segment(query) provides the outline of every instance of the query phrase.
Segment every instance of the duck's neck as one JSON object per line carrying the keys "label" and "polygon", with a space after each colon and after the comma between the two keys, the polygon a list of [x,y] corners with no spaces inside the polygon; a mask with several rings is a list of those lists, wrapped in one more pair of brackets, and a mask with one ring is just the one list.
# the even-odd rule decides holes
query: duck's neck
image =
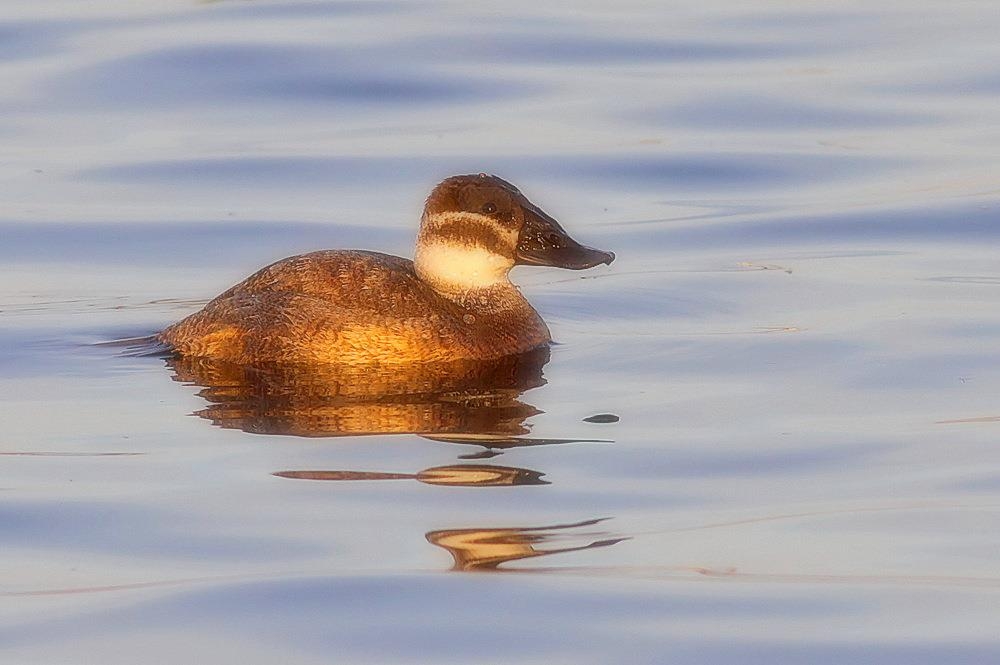
{"label": "duck's neck", "polygon": [[479,345],[494,345],[512,352],[520,352],[549,341],[549,332],[543,320],[509,279],[508,274],[515,262],[514,253],[516,238],[512,231],[498,228],[491,220],[471,213],[449,212],[424,217],[419,234],[414,259],[414,269],[419,278],[439,295],[457,305],[463,310],[462,318],[472,340]]}
{"label": "duck's neck", "polygon": [[436,291],[448,297],[496,287],[513,289],[507,275],[515,263],[513,249],[517,237],[511,232],[498,230],[489,218],[467,212],[447,212],[424,216],[418,235],[414,260],[414,268],[419,277]]}
{"label": "duck's neck", "polygon": [[506,279],[490,286],[469,289],[451,293],[438,291],[440,294],[472,313],[480,313],[486,315],[538,315],[520,292],[510,281]]}
{"label": "duck's neck", "polygon": [[505,279],[504,283],[482,288],[472,289],[456,294],[440,294],[466,310],[462,320],[478,344],[492,345],[504,349],[506,353],[519,353],[535,348],[551,340],[549,329],[539,314],[513,284]]}

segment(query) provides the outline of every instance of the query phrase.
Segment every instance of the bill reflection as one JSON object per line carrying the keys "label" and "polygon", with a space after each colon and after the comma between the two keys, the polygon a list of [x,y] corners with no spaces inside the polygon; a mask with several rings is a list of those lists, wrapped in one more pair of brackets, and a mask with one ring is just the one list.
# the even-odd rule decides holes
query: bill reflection
{"label": "bill reflection", "polygon": [[415,480],[425,484],[444,486],[479,487],[533,485],[548,485],[548,481],[542,480],[543,473],[527,469],[492,465],[482,465],[464,464],[428,468],[415,474],[376,472],[323,470],[315,471],[301,470],[277,471],[273,475],[285,478],[308,480],[349,481],[399,480]]}
{"label": "bill reflection", "polygon": [[[581,522],[537,527],[483,528],[448,529],[428,532],[425,537],[432,544],[447,550],[453,559],[452,571],[470,572],[497,571],[502,564],[519,560],[611,546],[626,539],[621,537],[610,537],[607,533],[590,531],[585,528],[601,523],[603,519],[594,519]],[[507,569],[503,572],[515,572],[517,569]],[[540,572],[536,567],[531,572]]]}

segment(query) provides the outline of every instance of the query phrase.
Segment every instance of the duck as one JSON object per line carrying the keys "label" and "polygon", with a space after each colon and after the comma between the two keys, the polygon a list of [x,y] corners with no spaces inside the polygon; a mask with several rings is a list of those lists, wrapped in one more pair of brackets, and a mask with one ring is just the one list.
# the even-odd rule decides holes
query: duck
{"label": "duck", "polygon": [[361,366],[396,366],[415,363],[491,360],[532,351],[552,342],[547,324],[508,277],[515,265],[549,266],[579,271],[615,261],[615,253],[584,246],[510,183],[498,176],[481,173],[448,177],[434,187],[424,205],[413,260],[366,250],[323,250],[284,258],[263,268],[208,302],[203,308],[154,335],[157,341],[175,354],[243,365],[262,363],[298,363]]}

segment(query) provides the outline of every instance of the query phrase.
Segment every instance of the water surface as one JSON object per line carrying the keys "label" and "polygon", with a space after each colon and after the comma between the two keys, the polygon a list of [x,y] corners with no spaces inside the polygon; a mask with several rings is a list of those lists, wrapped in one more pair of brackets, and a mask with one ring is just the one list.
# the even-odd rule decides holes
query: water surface
{"label": "water surface", "polygon": [[[35,3],[7,0],[0,24],[0,191],[0,528],[6,577],[0,588],[0,660],[7,662],[365,662],[980,663],[1000,660],[1000,446],[1000,271],[997,261],[1000,209],[1000,18],[991,2],[847,4],[821,10],[782,0],[753,4],[580,3],[571,11],[524,3],[267,2]],[[342,376],[263,375],[124,352],[97,342],[149,334],[185,315],[260,266],[301,250],[353,247],[410,255],[423,196],[447,174],[487,170],[512,181],[585,243],[616,251],[616,263],[584,273],[519,267],[514,274],[559,341],[545,358],[482,375],[386,376],[365,384]]]}

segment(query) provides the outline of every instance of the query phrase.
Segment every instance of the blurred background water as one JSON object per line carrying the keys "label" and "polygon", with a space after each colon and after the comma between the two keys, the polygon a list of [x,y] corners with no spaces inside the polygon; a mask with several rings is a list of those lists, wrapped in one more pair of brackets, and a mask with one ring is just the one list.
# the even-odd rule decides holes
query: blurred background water
{"label": "blurred background water", "polygon": [[[353,1],[89,2],[4,0],[0,5],[0,524],[4,577],[0,590],[0,661],[14,663],[320,662],[979,663],[1000,661],[1000,403],[1000,263],[1000,16],[993,1],[811,4],[787,1],[500,3]],[[213,388],[156,358],[129,357],[95,342],[156,332],[265,263],[312,248],[359,247],[410,256],[423,196],[446,175],[481,170],[507,177],[584,242],[617,252],[615,264],[583,274],[520,267],[514,275],[558,339],[543,376],[501,408],[528,435],[505,442],[404,434],[295,437],[212,416]]]}

